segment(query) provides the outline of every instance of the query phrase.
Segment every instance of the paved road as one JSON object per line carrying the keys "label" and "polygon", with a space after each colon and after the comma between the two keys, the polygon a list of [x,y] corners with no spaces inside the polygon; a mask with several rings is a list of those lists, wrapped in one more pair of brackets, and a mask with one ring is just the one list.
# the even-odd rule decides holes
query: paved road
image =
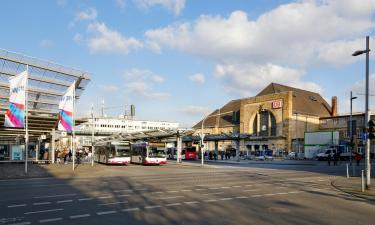
{"label": "paved road", "polygon": [[375,224],[374,215],[375,207],[374,203],[350,196],[334,189],[330,184],[337,172],[321,173],[321,169],[300,165],[296,168],[290,167],[266,168],[253,166],[249,167],[230,165],[216,165],[203,168],[195,165],[170,165],[155,167],[132,166],[125,167],[106,167],[104,177],[103,172],[85,177],[57,178],[43,178],[0,181],[0,224],[48,224],[52,225],[63,224],[168,224],[253,224]]}

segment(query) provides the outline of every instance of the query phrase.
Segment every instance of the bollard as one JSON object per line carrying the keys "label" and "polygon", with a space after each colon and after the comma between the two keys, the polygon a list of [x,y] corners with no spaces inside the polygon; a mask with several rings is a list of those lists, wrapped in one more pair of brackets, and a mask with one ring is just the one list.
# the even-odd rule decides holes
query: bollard
{"label": "bollard", "polygon": [[346,164],[346,168],[347,178],[349,178],[349,166],[350,165]]}
{"label": "bollard", "polygon": [[364,192],[365,187],[363,186],[365,186],[364,179],[364,170],[361,170],[361,192]]}

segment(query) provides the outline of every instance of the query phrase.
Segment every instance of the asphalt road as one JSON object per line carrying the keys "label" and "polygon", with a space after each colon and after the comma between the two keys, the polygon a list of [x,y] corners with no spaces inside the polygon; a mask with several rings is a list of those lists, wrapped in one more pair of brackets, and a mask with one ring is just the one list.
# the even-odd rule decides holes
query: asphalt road
{"label": "asphalt road", "polygon": [[60,178],[59,177],[10,180],[0,181],[0,224],[16,224],[20,225],[35,224],[99,224],[203,224],[211,225],[226,224],[335,224],[361,225],[374,224],[375,204],[338,191],[331,186],[331,181],[338,173],[339,168],[322,169],[317,167],[306,165],[291,166],[281,165],[268,168],[261,166],[212,165],[202,168],[196,165],[137,166],[133,165],[127,167],[117,166],[106,167],[99,172],[82,177]]}

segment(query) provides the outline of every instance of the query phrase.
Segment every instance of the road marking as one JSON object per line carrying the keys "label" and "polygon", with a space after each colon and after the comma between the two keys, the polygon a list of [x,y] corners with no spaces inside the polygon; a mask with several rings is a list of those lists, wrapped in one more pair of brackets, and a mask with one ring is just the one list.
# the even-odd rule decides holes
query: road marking
{"label": "road marking", "polygon": [[10,225],[28,225],[32,223],[30,222],[23,222],[19,223],[9,224]]}
{"label": "road marking", "polygon": [[154,205],[152,206],[146,206],[143,208],[148,209],[159,208],[163,206],[159,205]]}
{"label": "road marking", "polygon": [[250,186],[253,186],[253,184],[249,185],[244,185],[248,187]]}
{"label": "road marking", "polygon": [[216,199],[211,199],[207,200],[204,200],[204,202],[216,202],[218,200]]}
{"label": "road marking", "polygon": [[138,209],[140,208],[128,208],[126,209],[122,209],[123,212],[136,211],[140,210]]}
{"label": "road marking", "polygon": [[124,201],[122,202],[118,202],[110,203],[96,204],[99,206],[112,205],[117,204],[128,203],[128,201]]}
{"label": "road marking", "polygon": [[219,199],[222,201],[232,200],[234,198],[221,198],[223,199]]}
{"label": "road marking", "polygon": [[261,189],[250,189],[248,190],[244,190],[244,192],[248,192],[259,191]]}
{"label": "road marking", "polygon": [[157,191],[159,192],[151,192],[151,194],[161,194],[165,192]]}
{"label": "road marking", "polygon": [[73,200],[60,200],[62,201],[57,201],[57,203],[62,203],[73,202]]}
{"label": "road marking", "polygon": [[117,195],[117,197],[126,197],[131,196],[129,194],[126,194],[122,195]]}
{"label": "road marking", "polygon": [[291,194],[302,193],[304,191],[294,191],[290,192],[287,192]]}
{"label": "road marking", "polygon": [[47,219],[39,220],[40,223],[44,223],[58,221],[62,220],[62,219],[60,216],[59,218],[55,218]]}
{"label": "road marking", "polygon": [[200,202],[196,201],[191,201],[189,202],[183,202],[186,204],[190,204],[188,205],[193,204],[198,204]]}
{"label": "road marking", "polygon": [[112,196],[100,196],[102,197],[98,197],[98,199],[105,199],[112,198]]}
{"label": "road marking", "polygon": [[273,196],[277,194],[272,193],[268,193],[270,194],[264,194],[264,196]]}
{"label": "road marking", "polygon": [[204,195],[210,195],[221,194],[225,192],[214,192],[216,193],[211,193],[201,194]]}
{"label": "road marking", "polygon": [[232,188],[240,188],[242,186],[232,186]]}
{"label": "road marking", "polygon": [[197,191],[202,191],[207,189],[194,189]]}
{"label": "road marking", "polygon": [[193,190],[191,190],[180,190],[183,192],[189,192]]}
{"label": "road marking", "polygon": [[280,187],[276,187],[276,189],[283,189],[288,187],[278,186]]}
{"label": "road marking", "polygon": [[51,202],[36,202],[38,203],[33,203],[33,205],[42,205],[51,204]]}
{"label": "road marking", "polygon": [[43,196],[32,197],[35,198],[47,198],[62,197],[71,196],[75,196],[78,194],[63,194],[59,195],[55,195]]}
{"label": "road marking", "polygon": [[20,204],[16,205],[12,205],[6,206],[9,208],[22,207],[24,207],[28,205],[26,204]]}
{"label": "road marking", "polygon": [[65,209],[52,209],[48,210],[37,211],[27,212],[23,213],[26,215],[30,214],[34,214],[48,212],[61,211]]}
{"label": "road marking", "polygon": [[163,200],[170,199],[181,198],[185,196],[171,196],[169,197],[162,197],[156,198],[154,199],[159,199]]}
{"label": "road marking", "polygon": [[70,216],[70,219],[74,219],[88,217],[92,215],[89,214],[82,214],[80,215],[76,215]]}
{"label": "road marking", "polygon": [[179,191],[167,191],[167,193],[177,193]]}
{"label": "road marking", "polygon": [[78,199],[78,201],[84,201],[93,200],[93,198],[81,198],[83,199]]}
{"label": "road marking", "polygon": [[289,193],[285,192],[282,192],[280,193],[275,193],[279,195],[285,195]]}
{"label": "road marking", "polygon": [[262,197],[264,195],[253,195],[250,197]]}
{"label": "road marking", "polygon": [[112,192],[132,192],[134,191],[130,189],[127,189],[123,190],[115,190]]}
{"label": "road marking", "polygon": [[107,211],[97,212],[97,215],[100,215],[113,214],[118,212],[114,210],[112,211]]}
{"label": "road marking", "polygon": [[228,187],[225,186],[220,188],[224,189],[229,189],[231,187],[229,187]]}
{"label": "road marking", "polygon": [[172,203],[164,205],[168,207],[171,206],[178,206],[182,204],[180,203]]}
{"label": "road marking", "polygon": [[234,198],[241,199],[245,199],[249,197],[246,196],[239,196]]}

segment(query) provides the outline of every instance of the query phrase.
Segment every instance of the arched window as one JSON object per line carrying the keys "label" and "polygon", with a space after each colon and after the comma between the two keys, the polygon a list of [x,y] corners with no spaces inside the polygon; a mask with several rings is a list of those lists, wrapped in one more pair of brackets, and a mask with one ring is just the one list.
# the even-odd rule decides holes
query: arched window
{"label": "arched window", "polygon": [[[257,135],[258,136],[265,136],[263,137],[272,136],[276,136],[276,126],[277,126],[275,117],[274,116],[271,112],[265,110],[260,112],[259,112],[255,117],[253,121],[253,134]],[[258,125],[259,123],[259,127]]]}

